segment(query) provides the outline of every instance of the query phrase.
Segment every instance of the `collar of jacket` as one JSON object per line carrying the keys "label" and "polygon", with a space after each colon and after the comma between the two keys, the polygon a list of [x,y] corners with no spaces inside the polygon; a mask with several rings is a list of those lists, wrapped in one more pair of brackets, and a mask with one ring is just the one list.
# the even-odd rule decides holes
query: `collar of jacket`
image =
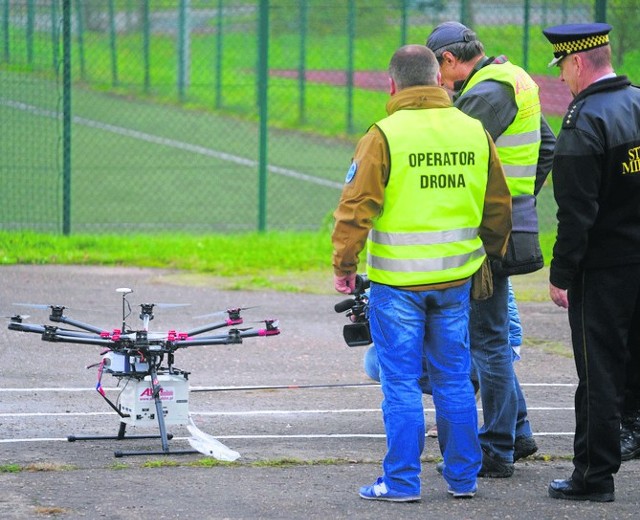
{"label": "collar of jacket", "polygon": [[631,83],[629,79],[624,75],[614,77],[594,82],[578,94],[573,100],[570,106],[575,104],[584,98],[594,93],[609,90],[615,90],[629,86]]}
{"label": "collar of jacket", "polygon": [[417,86],[403,89],[392,96],[386,106],[387,113],[390,115],[398,110],[408,109],[443,108],[453,106],[448,93],[444,88],[437,86]]}
{"label": "collar of jacket", "polygon": [[473,76],[477,71],[488,65],[493,64],[502,64],[507,62],[508,58],[504,55],[501,55],[497,57],[489,57],[485,56],[478,61],[470,73],[467,78],[454,82],[453,86],[455,94],[454,96],[454,100],[458,98],[463,88],[466,84]]}

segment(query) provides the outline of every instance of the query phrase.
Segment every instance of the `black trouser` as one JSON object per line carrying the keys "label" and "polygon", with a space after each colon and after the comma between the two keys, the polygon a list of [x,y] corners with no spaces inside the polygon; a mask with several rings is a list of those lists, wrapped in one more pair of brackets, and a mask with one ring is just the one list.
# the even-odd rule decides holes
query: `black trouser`
{"label": "black trouser", "polygon": [[620,468],[620,419],[626,383],[626,376],[632,348],[638,354],[639,345],[629,346],[629,335],[633,322],[640,314],[640,263],[604,269],[586,269],[578,275],[569,290],[569,317],[575,361],[579,382],[575,397],[576,428],[574,442],[574,472],[572,478],[578,484],[593,492],[610,492],[614,490],[613,476]]}
{"label": "black trouser", "polygon": [[636,313],[632,321],[632,329],[630,332],[628,342],[631,356],[627,369],[627,376],[623,408],[622,412],[623,416],[636,417],[640,416],[640,309],[636,308]]}

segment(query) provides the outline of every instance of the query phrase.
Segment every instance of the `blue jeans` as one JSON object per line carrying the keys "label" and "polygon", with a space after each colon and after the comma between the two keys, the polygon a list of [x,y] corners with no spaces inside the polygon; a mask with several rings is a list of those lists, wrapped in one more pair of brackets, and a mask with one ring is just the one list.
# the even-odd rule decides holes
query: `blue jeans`
{"label": "blue jeans", "polygon": [[516,428],[519,410],[518,404],[521,399],[522,414],[520,418],[522,435],[528,437],[531,433],[526,416],[526,406],[513,368],[513,351],[509,343],[508,282],[508,277],[493,276],[494,285],[493,296],[486,300],[472,300],[470,316],[470,342],[473,365],[479,379],[484,422],[479,431],[481,447],[506,463],[512,463]]}
{"label": "blue jeans", "polygon": [[383,395],[382,410],[387,440],[387,451],[383,463],[383,478],[387,487],[396,491],[413,495],[420,494],[420,458],[425,444],[425,422],[421,387],[419,382],[423,372],[423,357],[426,358],[428,374],[431,383],[438,427],[438,439],[445,463],[444,477],[453,491],[462,492],[475,489],[477,475],[481,465],[481,453],[477,432],[477,412],[473,387],[469,377],[471,361],[469,347],[468,319],[469,313],[469,284],[443,290],[423,291],[407,291],[371,282],[369,309],[370,327],[380,366],[380,378]]}

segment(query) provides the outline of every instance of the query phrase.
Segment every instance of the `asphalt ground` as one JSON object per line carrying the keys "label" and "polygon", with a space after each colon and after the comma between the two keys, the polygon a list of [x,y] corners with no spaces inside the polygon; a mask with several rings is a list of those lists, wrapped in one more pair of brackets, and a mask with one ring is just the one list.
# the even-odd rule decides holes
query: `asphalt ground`
{"label": "asphalt ground", "polygon": [[[445,481],[434,469],[440,458],[437,441],[428,437],[423,458],[421,503],[400,504],[361,500],[357,494],[359,487],[377,479],[386,447],[380,411],[381,391],[362,372],[363,347],[348,348],[341,337],[346,318],[333,310],[342,297],[328,290],[323,294],[297,294],[262,291],[229,291],[220,289],[216,280],[171,271],[112,267],[4,266],[0,268],[0,312],[30,314],[29,323],[47,323],[48,310],[36,306],[64,305],[66,316],[110,330],[122,324],[122,301],[115,288],[130,287],[133,315],[127,321],[132,328],[139,327],[138,303],[157,303],[151,331],[188,330],[221,318],[197,316],[236,307],[253,307],[242,311],[246,326],[258,326],[259,319],[279,318],[281,335],[247,339],[239,345],[193,347],[177,352],[175,366],[190,372],[189,410],[197,427],[242,455],[235,463],[221,463],[197,453],[114,457],[116,451],[161,451],[161,439],[87,440],[68,442],[66,436],[116,436],[120,419],[96,392],[97,368],[85,368],[99,361],[101,347],[40,341],[40,335],[0,329],[0,518],[232,519],[373,519],[398,514],[400,518],[557,519],[637,518],[640,510],[640,460],[625,462],[616,478],[616,502],[604,504],[553,500],[546,495],[549,480],[570,476],[574,422],[573,404],[576,376],[570,352],[567,314],[545,299],[545,272],[513,278],[517,293],[524,295],[519,304],[525,337],[521,360],[515,365],[529,405],[529,414],[539,451],[534,457],[518,462],[512,479],[479,479],[479,492],[473,500],[454,500],[447,494]],[[186,426],[170,424],[169,452],[190,449]],[[117,379],[105,374],[102,382],[110,399],[117,398]],[[428,427],[434,423],[433,402],[425,395],[425,412]],[[127,428],[127,435],[158,433],[156,428]],[[30,303],[32,307],[16,307],[13,303]],[[190,306],[159,305],[186,303]]]}

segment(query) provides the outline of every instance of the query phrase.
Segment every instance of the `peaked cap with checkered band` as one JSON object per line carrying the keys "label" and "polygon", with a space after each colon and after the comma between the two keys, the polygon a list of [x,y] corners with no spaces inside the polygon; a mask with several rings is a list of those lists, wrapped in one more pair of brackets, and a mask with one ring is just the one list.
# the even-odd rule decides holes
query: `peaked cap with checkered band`
{"label": "peaked cap with checkered band", "polygon": [[609,24],[603,23],[591,23],[589,24],[566,24],[556,26],[543,30],[543,33],[553,46],[554,58],[548,65],[550,67],[557,64],[564,58],[570,54],[589,50],[609,44],[609,38],[608,34],[612,28]]}

